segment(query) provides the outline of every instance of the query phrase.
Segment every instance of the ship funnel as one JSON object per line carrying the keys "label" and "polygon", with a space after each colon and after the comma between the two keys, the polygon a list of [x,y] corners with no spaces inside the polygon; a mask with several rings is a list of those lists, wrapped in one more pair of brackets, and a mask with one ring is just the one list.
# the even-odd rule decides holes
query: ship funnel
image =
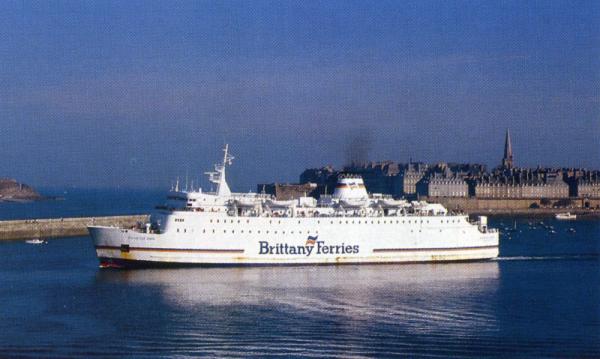
{"label": "ship funnel", "polygon": [[340,175],[334,192],[332,197],[339,199],[367,199],[368,195],[362,177],[355,175]]}

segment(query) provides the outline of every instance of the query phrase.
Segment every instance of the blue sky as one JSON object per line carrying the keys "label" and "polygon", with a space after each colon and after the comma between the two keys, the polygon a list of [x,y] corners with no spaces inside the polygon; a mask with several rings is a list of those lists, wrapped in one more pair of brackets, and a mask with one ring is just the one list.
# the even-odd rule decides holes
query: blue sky
{"label": "blue sky", "polygon": [[600,167],[600,6],[597,1],[511,1],[485,2],[411,1],[268,2],[260,1],[160,2],[10,1],[0,3],[0,140],[3,145],[0,176],[14,177],[37,186],[119,187],[165,187],[177,175],[199,178],[220,155],[221,144],[229,142],[236,157],[229,179],[236,190],[254,189],[257,182],[296,181],[303,168],[328,164],[343,165],[353,142],[367,143],[371,159],[478,162],[494,166],[500,162],[505,128],[511,128],[517,165]]}

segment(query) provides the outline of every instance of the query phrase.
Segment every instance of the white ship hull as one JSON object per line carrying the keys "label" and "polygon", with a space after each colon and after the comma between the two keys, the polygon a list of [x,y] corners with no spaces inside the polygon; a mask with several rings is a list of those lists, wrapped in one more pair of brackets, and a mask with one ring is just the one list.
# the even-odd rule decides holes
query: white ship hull
{"label": "white ship hull", "polygon": [[161,218],[166,222],[165,231],[159,234],[109,227],[91,226],[89,230],[94,242],[98,257],[103,266],[152,265],[278,265],[386,263],[458,261],[491,259],[498,256],[498,232],[484,233],[468,222],[466,216],[436,216],[315,218],[231,217],[190,212],[178,212]]}

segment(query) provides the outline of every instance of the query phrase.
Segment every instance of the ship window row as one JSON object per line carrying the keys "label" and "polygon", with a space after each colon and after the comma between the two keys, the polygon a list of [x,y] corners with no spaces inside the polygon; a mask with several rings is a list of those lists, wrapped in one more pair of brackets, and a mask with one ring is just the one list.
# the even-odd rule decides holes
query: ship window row
{"label": "ship window row", "polygon": [[[394,221],[383,221],[377,220],[379,221],[339,221],[338,224],[394,224]],[[403,221],[396,220],[395,223],[398,224],[400,223],[405,224],[411,224],[430,223],[430,220],[413,220],[415,221],[407,220],[409,221],[401,220]],[[441,223],[459,223],[459,220],[441,220],[440,224]],[[187,229],[183,228],[183,233],[187,233]],[[181,229],[177,228],[176,230],[179,234],[180,230]],[[334,221],[330,221],[330,224],[334,224]],[[203,229],[203,233],[206,233],[206,229]],[[215,229],[212,229],[212,233],[215,233]],[[231,230],[231,233],[235,233],[235,230]],[[240,233],[244,233],[244,230],[240,230]],[[253,233],[249,229],[247,233]],[[259,229],[256,233],[261,233]],[[294,230],[289,233],[294,234]],[[299,235],[303,231],[298,231]],[[277,234],[277,231],[273,232]],[[281,232],[285,234],[285,231]],[[223,231],[226,233],[226,230]],[[269,233],[268,231],[265,233]]]}
{"label": "ship window row", "polygon": [[[290,234],[303,234],[303,230],[299,230],[297,231],[292,230],[287,232]],[[184,232],[182,233],[187,233],[187,228],[182,228],[184,229],[177,228],[176,230],[178,234],[179,233]],[[239,230],[239,233],[245,233],[252,234],[252,230],[248,230],[246,231],[242,229],[243,230]],[[318,233],[318,231],[305,231],[306,234],[314,233]],[[447,223],[451,223],[458,222],[458,220],[451,220],[453,221],[448,220]],[[262,234],[261,230],[256,230],[257,235],[258,234]],[[228,233],[228,229],[224,229],[222,233]],[[232,230],[229,230],[230,233],[235,233],[236,230],[230,229]],[[201,233],[206,233],[207,229],[203,229]],[[286,230],[282,230],[281,232],[282,234],[286,234]],[[271,231],[267,230],[263,233],[269,234],[270,232]],[[275,234],[279,234],[277,230],[276,230],[272,232]],[[216,229],[212,229],[212,233],[216,233]],[[368,220],[363,223],[368,224]],[[411,228],[411,232],[413,231]],[[417,223],[417,221],[414,222]]]}
{"label": "ship window row", "polygon": [[[293,231],[288,231],[289,234],[295,234],[295,233],[299,234],[303,234],[303,231],[300,230],[296,231],[291,230]],[[252,234],[252,230],[248,230],[246,233],[244,230],[239,230],[240,233],[243,234],[245,233]],[[305,231],[306,234],[316,233],[317,234],[320,232],[316,231]],[[266,230],[263,232],[267,234],[272,233],[269,230]],[[229,230],[230,233],[235,234],[236,230]],[[257,230],[256,233],[258,234],[262,234],[261,230]],[[279,234],[277,230],[276,230],[272,232],[275,234]],[[284,230],[280,232],[283,234],[287,234],[285,230]],[[202,233],[206,233],[206,229],[202,229]],[[216,229],[212,229],[212,233],[216,233]],[[223,230],[223,233],[228,233],[227,229]]]}
{"label": "ship window row", "polygon": [[[395,224],[407,224],[430,223],[430,220],[425,220],[421,219],[422,220],[376,220],[364,220],[366,221],[358,220],[340,220],[336,222],[339,224]],[[458,223],[461,221],[457,219],[445,220],[441,219],[439,223]],[[335,224],[336,221],[331,220],[333,221],[329,221],[330,224]],[[317,224],[321,224],[321,220],[317,220]],[[227,220],[223,220],[224,224],[228,223]],[[269,224],[273,224],[273,221],[269,220]],[[277,224],[281,224],[281,221],[277,221],[276,225]],[[221,223],[217,218],[216,223]],[[229,223],[235,223],[231,219]],[[238,225],[242,221],[237,220]],[[209,223],[213,223],[212,218]],[[246,223],[249,223],[249,220],[246,220]],[[301,224],[301,221],[298,221],[298,224]]]}
{"label": "ship window row", "polygon": [[[429,220],[418,220],[413,220],[388,220],[377,220],[376,223],[391,223],[389,224],[398,223],[429,223]],[[374,220],[368,221],[370,220],[361,221],[363,220],[354,221],[356,220],[350,220],[352,221],[346,220],[345,222],[341,220],[337,222],[340,224],[346,223],[347,224],[353,223],[352,224],[356,223],[360,224],[362,223],[367,224],[369,223],[374,224],[375,222]],[[441,220],[441,223],[456,223],[460,220],[445,220],[447,221]],[[222,223],[219,219],[214,220],[210,218],[209,223]],[[229,220],[229,222],[225,219],[222,222],[223,223],[236,223],[236,220]],[[273,220],[269,220],[269,224],[273,224],[274,222]],[[183,219],[177,220],[176,218],[175,222],[179,221],[183,222]],[[241,219],[237,221],[238,224],[242,223]],[[275,223],[281,224],[281,220],[279,220]],[[320,224],[322,222],[319,220],[317,220],[317,224]],[[248,223],[251,221],[248,219],[244,222]],[[336,221],[330,221],[331,225]],[[300,220],[296,223],[301,224]]]}
{"label": "ship window row", "polygon": [[[399,223],[406,224],[428,224],[431,222],[428,220],[398,220],[394,221],[382,220],[384,221],[378,220],[365,221],[357,220],[359,221],[351,220],[346,220],[344,221],[336,221],[340,224],[395,224],[401,224]],[[448,223],[446,224],[455,223],[460,223],[460,220],[456,219],[451,220],[441,220],[440,222],[441,224]],[[335,221],[329,221],[330,224],[335,224]],[[317,221],[317,225],[321,223],[321,221]],[[272,224],[272,221],[269,221],[269,224]],[[220,220],[216,220],[218,224]],[[278,224],[282,223],[278,220]],[[179,232],[179,228],[177,228],[177,232]],[[226,223],[226,220],[223,221]],[[180,221],[183,222],[183,220]],[[249,221],[246,222],[249,223]]]}

